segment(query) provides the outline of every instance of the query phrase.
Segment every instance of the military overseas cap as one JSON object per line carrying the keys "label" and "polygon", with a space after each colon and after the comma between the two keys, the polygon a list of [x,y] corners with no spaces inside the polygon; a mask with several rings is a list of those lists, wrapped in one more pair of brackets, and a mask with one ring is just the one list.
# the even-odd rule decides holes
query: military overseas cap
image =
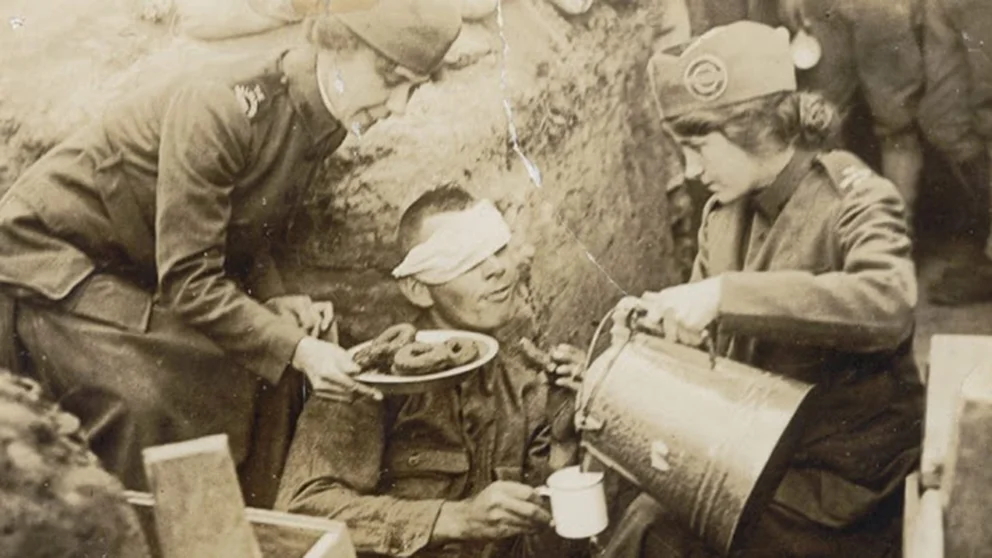
{"label": "military overseas cap", "polygon": [[341,22],[371,47],[387,58],[408,69],[422,75],[430,74],[438,68],[448,50],[460,33],[462,23],[460,2],[456,0],[376,0],[371,8],[332,12]]}
{"label": "military overseas cap", "polygon": [[775,29],[766,25],[748,21],[742,21],[715,28],[681,47],[678,53],[667,51],[655,53],[649,61],[648,72],[652,90],[661,118],[668,119],[696,110],[721,107],[782,91],[794,91],[796,87],[795,71],[790,53],[788,31],[784,28]]}

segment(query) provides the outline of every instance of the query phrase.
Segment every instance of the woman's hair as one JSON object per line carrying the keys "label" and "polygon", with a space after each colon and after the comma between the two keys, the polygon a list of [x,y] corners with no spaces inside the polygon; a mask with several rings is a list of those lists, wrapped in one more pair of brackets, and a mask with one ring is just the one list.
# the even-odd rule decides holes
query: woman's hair
{"label": "woman's hair", "polygon": [[723,107],[694,111],[675,117],[668,122],[668,126],[679,136],[702,136],[719,131],[732,142],[751,154],[762,155],[777,151],[789,146],[808,149],[819,149],[829,143],[838,130],[839,119],[835,108],[819,94],[807,92],[780,92]]}

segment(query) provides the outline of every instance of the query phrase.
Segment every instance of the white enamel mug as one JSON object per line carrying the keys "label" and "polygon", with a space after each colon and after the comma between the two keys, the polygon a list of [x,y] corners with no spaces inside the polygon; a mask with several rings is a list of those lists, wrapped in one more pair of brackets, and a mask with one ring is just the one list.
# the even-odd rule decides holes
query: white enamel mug
{"label": "white enamel mug", "polygon": [[538,488],[538,493],[549,498],[556,531],[561,537],[571,539],[580,539],[592,537],[602,532],[608,526],[608,520],[603,481],[604,475],[600,472],[583,472],[577,465],[557,471],[548,478],[546,485]]}

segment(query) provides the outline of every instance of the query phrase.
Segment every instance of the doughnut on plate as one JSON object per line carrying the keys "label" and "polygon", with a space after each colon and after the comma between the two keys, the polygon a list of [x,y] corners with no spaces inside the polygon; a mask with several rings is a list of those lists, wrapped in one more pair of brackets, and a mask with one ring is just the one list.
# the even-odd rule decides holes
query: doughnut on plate
{"label": "doughnut on plate", "polygon": [[[475,342],[479,349],[479,356],[473,361],[461,366],[425,375],[415,376],[403,376],[373,372],[365,372],[354,377],[357,381],[375,387],[385,394],[409,394],[449,388],[462,382],[467,376],[492,360],[499,351],[499,343],[493,337],[479,333],[460,330],[421,330],[416,333],[416,341],[428,343],[440,343],[455,337],[469,339]],[[348,350],[349,355],[353,356],[371,341],[353,347]]]}

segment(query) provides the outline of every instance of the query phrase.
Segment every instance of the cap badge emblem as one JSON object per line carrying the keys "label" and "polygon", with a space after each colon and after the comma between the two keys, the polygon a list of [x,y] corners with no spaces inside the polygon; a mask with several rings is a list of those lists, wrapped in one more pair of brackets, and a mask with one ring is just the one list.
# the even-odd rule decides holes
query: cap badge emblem
{"label": "cap badge emblem", "polygon": [[728,83],[728,75],[726,67],[723,61],[713,55],[704,55],[692,60],[687,66],[683,78],[685,86],[693,96],[703,101],[711,101],[721,96],[726,90]]}

